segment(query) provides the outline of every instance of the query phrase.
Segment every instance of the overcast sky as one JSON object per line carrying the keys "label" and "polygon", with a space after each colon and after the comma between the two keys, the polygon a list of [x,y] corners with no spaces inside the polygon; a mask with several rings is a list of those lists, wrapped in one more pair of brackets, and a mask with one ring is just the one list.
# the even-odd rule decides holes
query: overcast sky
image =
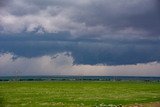
{"label": "overcast sky", "polygon": [[21,73],[18,75],[103,75],[107,75],[152,76],[160,76],[160,4],[159,0],[0,0],[0,76],[9,75],[15,75],[16,70]]}

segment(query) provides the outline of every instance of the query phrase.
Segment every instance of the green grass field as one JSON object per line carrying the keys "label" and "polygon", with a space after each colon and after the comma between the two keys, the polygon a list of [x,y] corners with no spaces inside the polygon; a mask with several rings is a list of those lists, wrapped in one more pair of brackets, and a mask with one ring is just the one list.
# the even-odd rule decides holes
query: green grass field
{"label": "green grass field", "polygon": [[22,106],[31,107],[29,106],[36,107],[42,106],[46,107],[50,106],[61,107],[90,107],[95,106],[99,107],[100,106],[112,104],[117,105],[121,104],[124,105],[137,103],[156,102],[160,102],[160,83],[156,82],[147,82],[149,83],[141,82],[120,82],[90,81],[56,81],[51,81],[35,82],[31,81],[33,82],[0,82],[0,106],[17,107]]}

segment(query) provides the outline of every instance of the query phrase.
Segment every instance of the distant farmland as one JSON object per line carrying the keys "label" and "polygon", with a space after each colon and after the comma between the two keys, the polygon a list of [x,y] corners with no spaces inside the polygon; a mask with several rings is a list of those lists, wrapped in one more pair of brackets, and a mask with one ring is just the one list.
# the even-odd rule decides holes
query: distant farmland
{"label": "distant farmland", "polygon": [[158,82],[150,82],[122,81],[121,82],[115,81],[117,82],[109,81],[22,81],[8,81],[6,82],[0,82],[0,104],[1,106],[16,107],[22,106],[26,107],[30,106],[35,107],[39,107],[43,106],[46,107],[50,106],[61,107],[107,107],[113,105],[118,105],[119,107],[122,105],[128,105],[138,103],[160,102],[160,83]]}

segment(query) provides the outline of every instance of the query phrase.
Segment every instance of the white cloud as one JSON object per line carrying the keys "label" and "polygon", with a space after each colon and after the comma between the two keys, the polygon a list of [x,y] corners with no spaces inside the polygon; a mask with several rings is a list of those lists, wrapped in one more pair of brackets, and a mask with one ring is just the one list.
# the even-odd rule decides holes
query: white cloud
{"label": "white cloud", "polygon": [[[149,63],[145,64],[129,65],[110,66],[104,65],[75,65],[73,64],[74,60],[70,53],[69,53],[63,52],[65,53],[61,53],[51,56],[45,56],[33,58],[17,57],[10,53],[2,54],[0,56],[0,76],[5,75],[89,75],[108,76],[133,76],[160,76],[160,71],[159,73],[160,67],[160,63],[154,62]],[[18,70],[18,74],[16,73]]]}
{"label": "white cloud", "polygon": [[[59,32],[66,31],[67,31],[71,33],[74,36],[90,34],[99,34],[104,33],[105,29],[106,31],[105,27],[99,25],[95,26],[93,26],[87,27],[85,23],[81,23],[75,22],[70,19],[66,16],[65,15],[68,11],[63,12],[58,14],[58,15],[53,16],[48,13],[48,10],[44,11],[41,11],[37,14],[39,15],[31,15],[17,16],[9,14],[9,13],[5,15],[0,15],[0,23],[2,27],[3,25],[3,31],[2,29],[1,33],[20,33],[24,31],[25,30],[28,32],[32,32],[37,30],[39,27],[44,29],[44,30],[40,32],[53,33]],[[40,28],[37,32],[39,32]]]}

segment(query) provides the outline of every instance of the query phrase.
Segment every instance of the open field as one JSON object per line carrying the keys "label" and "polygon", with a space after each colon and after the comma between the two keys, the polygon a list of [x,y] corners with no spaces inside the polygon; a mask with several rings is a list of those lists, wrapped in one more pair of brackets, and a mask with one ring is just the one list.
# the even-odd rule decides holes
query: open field
{"label": "open field", "polygon": [[13,107],[26,106],[26,107],[30,106],[37,107],[42,106],[46,107],[50,106],[63,107],[86,107],[95,106],[99,107],[100,106],[105,107],[105,105],[131,105],[137,103],[139,103],[160,102],[160,83],[158,82],[117,82],[95,81],[43,81],[39,82],[39,81],[22,82],[18,81],[17,82],[11,81],[13,82],[0,82],[0,106],[6,106]]}

